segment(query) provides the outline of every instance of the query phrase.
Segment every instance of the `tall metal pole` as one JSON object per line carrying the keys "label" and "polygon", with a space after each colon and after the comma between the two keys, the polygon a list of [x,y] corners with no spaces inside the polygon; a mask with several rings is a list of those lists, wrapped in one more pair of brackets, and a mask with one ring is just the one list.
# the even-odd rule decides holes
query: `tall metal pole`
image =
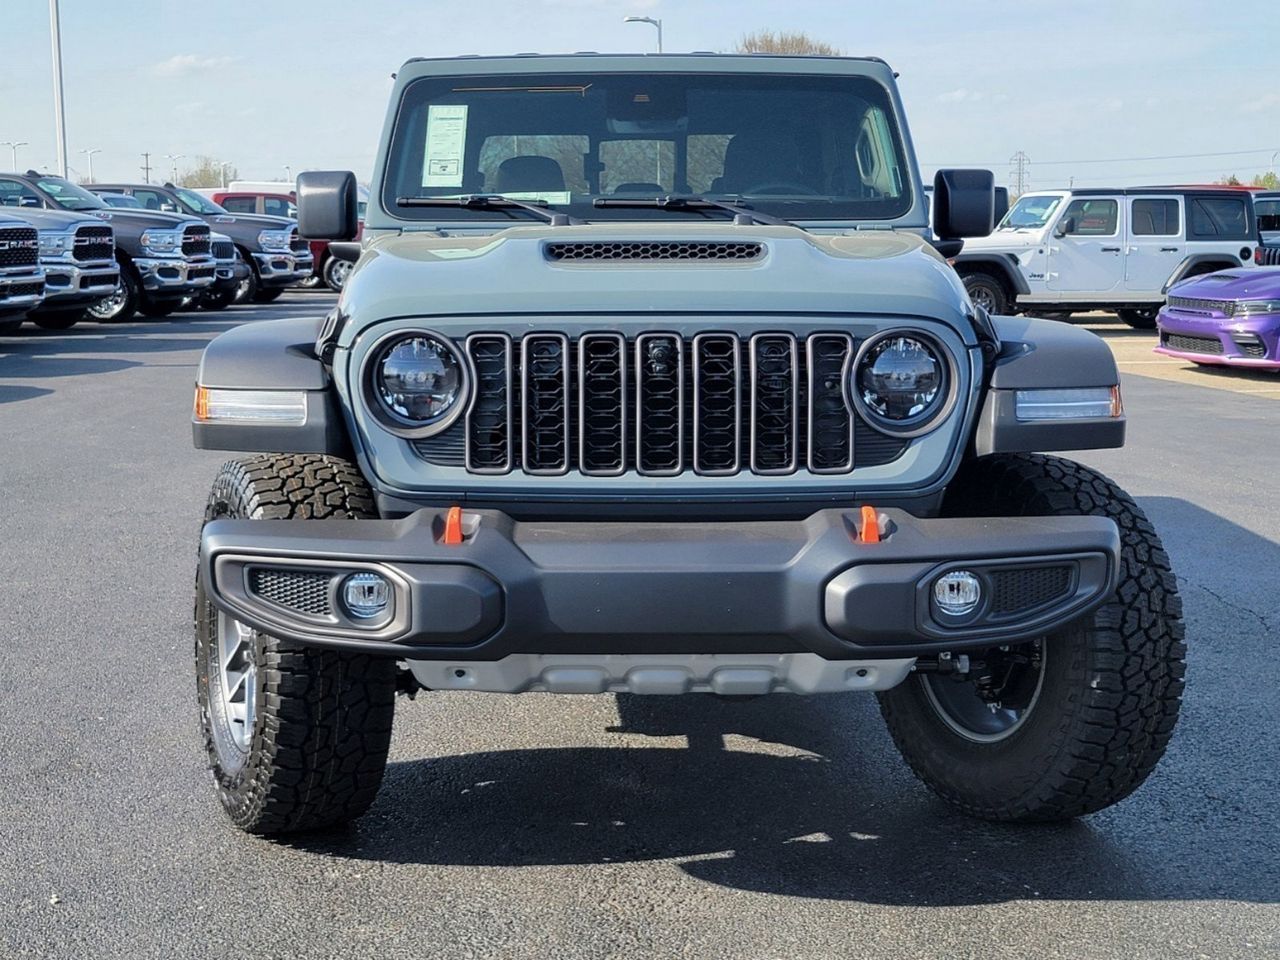
{"label": "tall metal pole", "polygon": [[657,51],[660,55],[663,51],[663,43],[662,20],[648,17],[632,16],[627,16],[623,18],[623,23],[644,23],[649,24],[655,27],[657,32]]}
{"label": "tall metal pole", "polygon": [[59,0],[49,0],[54,88],[55,126],[58,170],[59,176],[66,177],[68,169],[61,52]]}
{"label": "tall metal pole", "polygon": [[88,178],[90,183],[96,182],[94,177],[93,168],[93,162],[92,158],[95,153],[101,152],[101,148],[88,148],[79,151],[87,156],[88,164]]}
{"label": "tall metal pole", "polygon": [[23,141],[3,141],[0,145],[11,147],[12,171],[18,172],[17,155],[17,150],[19,146],[29,145],[29,142]]}

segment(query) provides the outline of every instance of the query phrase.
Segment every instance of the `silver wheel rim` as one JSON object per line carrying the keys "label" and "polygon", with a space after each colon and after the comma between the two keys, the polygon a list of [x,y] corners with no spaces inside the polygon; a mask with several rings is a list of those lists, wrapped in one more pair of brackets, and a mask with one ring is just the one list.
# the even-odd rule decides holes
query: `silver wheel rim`
{"label": "silver wheel rim", "polygon": [[1040,645],[1034,690],[1024,708],[1009,708],[997,703],[989,703],[979,696],[972,681],[947,675],[925,674],[921,679],[926,698],[942,722],[958,736],[975,743],[994,743],[1007,739],[1023,726],[1035,709],[1042,691],[1044,676],[1044,644]]}
{"label": "silver wheel rim", "polygon": [[351,270],[352,264],[348,261],[336,261],[328,267],[328,280],[331,286],[335,287],[340,291],[343,287]]}
{"label": "silver wheel rim", "polygon": [[970,296],[975,305],[992,312],[994,305],[994,298],[990,291],[984,288],[979,288],[969,291]]}
{"label": "silver wheel rim", "polygon": [[119,315],[126,302],[126,295],[122,285],[115,293],[96,302],[88,308],[88,313],[98,320],[110,320]]}
{"label": "silver wheel rim", "polygon": [[256,720],[257,668],[253,648],[253,630],[245,624],[219,611],[217,615],[217,641],[215,653],[217,660],[221,706],[227,732],[237,747],[245,753],[249,752]]}
{"label": "silver wheel rim", "polygon": [[251,279],[247,277],[237,285],[235,292],[235,303],[242,303],[247,300],[250,292]]}

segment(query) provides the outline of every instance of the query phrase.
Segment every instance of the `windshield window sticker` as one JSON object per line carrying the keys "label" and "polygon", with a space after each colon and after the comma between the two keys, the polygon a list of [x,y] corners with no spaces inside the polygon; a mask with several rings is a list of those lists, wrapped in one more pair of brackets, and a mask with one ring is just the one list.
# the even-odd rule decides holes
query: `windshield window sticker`
{"label": "windshield window sticker", "polygon": [[463,160],[466,138],[468,105],[429,105],[423,173],[423,187],[460,187],[463,182]]}

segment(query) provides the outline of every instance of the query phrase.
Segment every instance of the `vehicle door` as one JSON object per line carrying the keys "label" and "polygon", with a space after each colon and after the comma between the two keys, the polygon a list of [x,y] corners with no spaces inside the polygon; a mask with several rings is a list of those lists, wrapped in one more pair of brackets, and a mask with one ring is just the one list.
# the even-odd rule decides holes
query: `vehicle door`
{"label": "vehicle door", "polygon": [[258,212],[256,208],[256,197],[240,195],[238,196],[227,196],[221,201],[221,205],[228,211],[232,213],[249,214],[253,214]]}
{"label": "vehicle door", "polygon": [[45,200],[33,189],[20,181],[6,178],[0,178],[0,207],[17,207],[38,208],[46,206]]}
{"label": "vehicle door", "polygon": [[175,213],[180,212],[177,205],[168,194],[155,189],[139,188],[134,188],[132,194],[142,205],[146,210]]}
{"label": "vehicle door", "polygon": [[1183,239],[1184,219],[1181,196],[1151,196],[1129,197],[1128,235],[1125,250],[1125,270],[1124,287],[1127,292],[1148,294],[1159,300],[1163,286],[1185,255],[1186,245]]}
{"label": "vehicle door", "polygon": [[1253,218],[1252,201],[1243,196],[1222,193],[1191,196],[1187,197],[1187,252],[1191,254],[1204,253],[1225,254],[1235,257],[1246,267],[1253,265],[1253,249],[1259,241],[1256,223]]}
{"label": "vehicle door", "polygon": [[1048,269],[1046,286],[1050,291],[1083,295],[1087,293],[1101,294],[1121,288],[1124,277],[1123,234],[1121,222],[1121,198],[1117,196],[1087,196],[1073,199],[1059,217],[1051,232],[1048,245]]}
{"label": "vehicle door", "polygon": [[286,218],[294,218],[296,214],[296,209],[290,201],[282,197],[267,196],[262,198],[262,212],[268,215]]}

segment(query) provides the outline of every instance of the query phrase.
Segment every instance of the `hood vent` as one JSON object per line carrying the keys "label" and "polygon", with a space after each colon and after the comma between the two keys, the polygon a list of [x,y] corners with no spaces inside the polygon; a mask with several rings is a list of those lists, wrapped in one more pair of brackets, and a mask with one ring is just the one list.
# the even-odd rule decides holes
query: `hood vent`
{"label": "hood vent", "polygon": [[765,245],[757,242],[729,241],[608,241],[604,242],[549,242],[544,246],[548,260],[559,262],[603,261],[699,261],[716,260],[749,261],[762,259]]}

